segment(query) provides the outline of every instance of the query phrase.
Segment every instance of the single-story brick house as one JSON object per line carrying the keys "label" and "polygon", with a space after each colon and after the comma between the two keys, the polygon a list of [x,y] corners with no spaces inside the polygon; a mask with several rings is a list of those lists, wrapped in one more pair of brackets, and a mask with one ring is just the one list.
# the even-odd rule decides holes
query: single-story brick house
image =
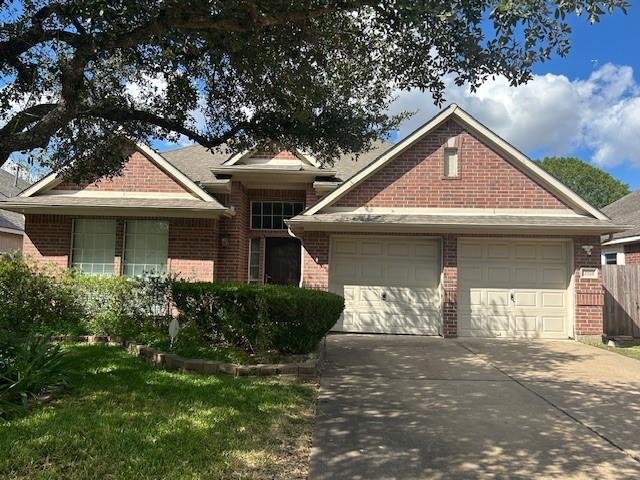
{"label": "single-story brick house", "polygon": [[[0,253],[5,252],[18,251],[22,249],[24,229],[24,219],[21,214],[4,210],[0,210]],[[0,168],[0,200],[7,199],[19,194],[23,190],[29,186],[29,183],[20,177]]]}
{"label": "single-story brick house", "polygon": [[141,145],[132,152],[120,177],[73,185],[54,173],[26,190],[17,198],[3,202],[2,207],[26,215],[24,252],[43,262],[80,269],[88,273],[133,275],[150,270],[175,274],[195,280],[285,283],[334,291],[346,297],[346,311],[335,328],[346,331],[481,336],[563,338],[601,334],[603,294],[600,270],[600,235],[623,230],[609,218],[539,168],[525,156],[457,106],[451,105],[399,143],[379,142],[356,162],[346,157],[327,168],[306,152],[248,151],[231,155],[192,146],[159,154]]}
{"label": "single-story brick house", "polygon": [[631,226],[623,232],[619,232],[603,237],[602,252],[602,264],[616,264],[620,265],[629,264],[640,264],[640,189],[629,194],[604,208],[603,212],[616,222]]}

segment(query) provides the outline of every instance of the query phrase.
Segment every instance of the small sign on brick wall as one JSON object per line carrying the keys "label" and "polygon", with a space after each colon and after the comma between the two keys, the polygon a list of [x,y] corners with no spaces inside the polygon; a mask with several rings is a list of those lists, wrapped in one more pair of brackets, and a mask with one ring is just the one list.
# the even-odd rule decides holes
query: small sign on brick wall
{"label": "small sign on brick wall", "polygon": [[580,269],[580,277],[586,279],[598,279],[598,268],[593,267],[585,268],[584,267]]}

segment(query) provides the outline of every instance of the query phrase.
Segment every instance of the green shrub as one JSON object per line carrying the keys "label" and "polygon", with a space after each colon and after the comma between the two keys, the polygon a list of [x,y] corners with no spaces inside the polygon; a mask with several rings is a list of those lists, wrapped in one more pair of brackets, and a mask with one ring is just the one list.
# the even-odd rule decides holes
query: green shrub
{"label": "green shrub", "polygon": [[68,385],[68,371],[70,366],[65,355],[62,351],[60,345],[50,344],[48,339],[43,337],[30,337],[18,343],[4,343],[0,345],[0,417],[7,416],[18,411],[28,408],[30,400],[45,392],[50,387]]}
{"label": "green shrub", "polygon": [[76,294],[87,324],[87,333],[99,335],[112,335],[135,339],[146,332],[164,329],[166,333],[170,319],[168,311],[171,278],[163,277],[130,278],[121,276],[89,276],[70,271],[62,281]]}
{"label": "green shrub", "polygon": [[49,275],[40,268],[26,261],[18,255],[5,255],[0,258],[0,341],[4,338],[23,338],[31,334],[78,334],[84,331],[82,310],[73,291],[56,278]]}
{"label": "green shrub", "polygon": [[244,284],[175,282],[172,286],[173,299],[179,311],[182,322],[193,322],[210,341],[214,342],[222,339],[241,347],[251,353],[272,350],[287,354],[305,354],[311,352],[322,338],[338,320],[344,308],[344,300],[339,296],[325,292],[272,285],[257,286]]}

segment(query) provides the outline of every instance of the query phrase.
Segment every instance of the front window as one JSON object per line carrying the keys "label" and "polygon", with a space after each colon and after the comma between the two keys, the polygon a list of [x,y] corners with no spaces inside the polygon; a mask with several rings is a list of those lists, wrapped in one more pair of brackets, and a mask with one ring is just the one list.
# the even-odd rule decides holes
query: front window
{"label": "front window", "polygon": [[256,284],[260,282],[260,277],[259,273],[260,269],[260,250],[261,238],[253,238],[250,240],[249,265],[249,283]]}
{"label": "front window", "polygon": [[251,229],[285,230],[287,227],[284,221],[289,219],[301,213],[305,205],[301,202],[271,202],[257,201],[251,203]]}
{"label": "front window", "polygon": [[616,251],[611,253],[606,253],[604,254],[605,260],[605,264],[608,265],[616,265],[617,263],[617,255]]}
{"label": "front window", "polygon": [[88,275],[114,275],[114,270],[115,247],[116,241],[116,223],[114,220],[102,219],[75,219],[73,223],[72,267]]}
{"label": "front window", "polygon": [[168,248],[168,235],[169,227],[167,222],[163,221],[141,220],[126,221],[125,232],[123,274],[129,276],[139,276],[147,274],[165,274],[167,270]]}

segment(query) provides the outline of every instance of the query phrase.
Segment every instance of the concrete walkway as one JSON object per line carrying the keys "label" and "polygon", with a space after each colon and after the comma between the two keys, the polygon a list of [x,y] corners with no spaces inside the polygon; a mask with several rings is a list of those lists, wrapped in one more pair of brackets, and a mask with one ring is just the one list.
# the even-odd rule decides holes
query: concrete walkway
{"label": "concrete walkway", "polygon": [[311,457],[310,480],[332,479],[555,478],[591,479],[595,478],[640,479],[640,362],[596,348],[569,341],[453,340],[425,337],[369,335],[335,335],[328,338],[328,363],[322,376],[317,418]]}

